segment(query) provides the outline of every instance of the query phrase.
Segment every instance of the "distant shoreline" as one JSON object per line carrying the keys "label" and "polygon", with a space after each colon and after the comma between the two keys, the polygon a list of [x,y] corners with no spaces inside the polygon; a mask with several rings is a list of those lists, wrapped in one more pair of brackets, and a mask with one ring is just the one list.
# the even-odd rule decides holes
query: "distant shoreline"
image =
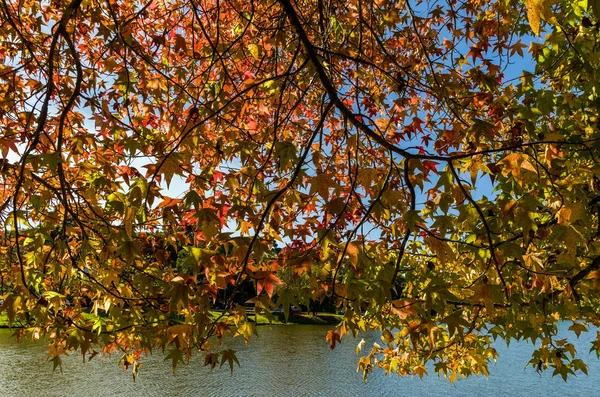
{"label": "distant shoreline", "polygon": [[[344,315],[324,312],[316,315],[301,313],[290,313],[286,322],[282,312],[273,312],[271,321],[263,314],[256,315],[248,312],[247,319],[250,322],[256,323],[256,325],[328,325],[337,325],[342,319]],[[24,326],[16,322],[9,328],[8,319],[6,313],[2,313],[0,316],[0,329],[8,329],[13,328],[15,329],[24,328]],[[220,313],[215,311],[214,314]]]}

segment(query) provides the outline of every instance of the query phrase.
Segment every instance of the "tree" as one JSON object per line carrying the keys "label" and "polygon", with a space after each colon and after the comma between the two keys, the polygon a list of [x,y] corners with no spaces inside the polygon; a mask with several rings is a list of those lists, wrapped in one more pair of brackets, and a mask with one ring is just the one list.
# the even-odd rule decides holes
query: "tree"
{"label": "tree", "polygon": [[[252,301],[260,311],[301,301],[331,299],[345,315],[341,325],[327,336],[333,348],[343,335],[373,328],[381,331],[383,344],[366,351],[358,365],[366,375],[376,366],[388,372],[423,376],[431,362],[436,372],[452,380],[472,374],[486,374],[488,362],[496,356],[491,339],[530,340],[537,345],[530,364],[540,371],[550,367],[563,377],[587,369],[568,340],[556,339],[557,322],[569,320],[576,335],[599,325],[600,235],[599,99],[598,50],[600,2],[588,1],[369,1],[213,0],[135,1],[53,0],[49,2],[2,0],[0,16],[1,164],[0,216],[3,221],[0,266],[4,302],[1,309],[22,336],[48,339],[55,366],[69,349],[88,355],[121,351],[123,364],[137,372],[140,354],[160,345],[176,365],[200,350],[209,366],[237,361],[233,350],[220,351],[217,341],[229,330],[248,340],[255,331],[240,304],[216,316],[209,308],[223,290],[232,304],[243,282],[254,282],[258,295]],[[302,277],[302,288],[292,288],[294,277]],[[591,348],[600,353],[600,339]]]}

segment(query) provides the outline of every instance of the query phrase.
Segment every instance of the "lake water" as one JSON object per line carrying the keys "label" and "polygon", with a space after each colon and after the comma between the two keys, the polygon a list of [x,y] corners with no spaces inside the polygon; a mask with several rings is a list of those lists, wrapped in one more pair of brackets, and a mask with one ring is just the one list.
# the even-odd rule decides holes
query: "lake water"
{"label": "lake water", "polygon": [[389,377],[375,371],[365,385],[356,370],[357,357],[354,350],[358,340],[347,338],[331,352],[325,339],[325,334],[330,327],[297,325],[287,326],[259,327],[259,335],[246,347],[238,337],[227,344],[237,350],[242,367],[235,366],[231,376],[227,364],[212,371],[203,365],[203,358],[199,356],[188,365],[180,365],[173,375],[170,361],[164,361],[161,353],[143,358],[143,367],[136,382],[132,382],[131,371],[125,373],[117,363],[119,357],[104,358],[97,357],[83,365],[81,356],[73,354],[64,360],[63,371],[52,372],[52,364],[46,361],[44,345],[25,342],[16,343],[9,330],[0,330],[0,396],[86,396],[140,396],[144,397],[163,396],[479,396],[483,394],[497,396],[600,396],[600,363],[595,356],[587,353],[595,333],[585,334],[576,342],[581,357],[589,364],[589,376],[581,375],[572,378],[566,383],[559,377],[551,377],[549,372],[539,375],[531,368],[523,369],[532,352],[532,345],[512,343],[509,349],[502,342],[495,345],[501,356],[497,363],[490,366],[490,378],[475,377],[450,384],[433,374],[423,379]]}

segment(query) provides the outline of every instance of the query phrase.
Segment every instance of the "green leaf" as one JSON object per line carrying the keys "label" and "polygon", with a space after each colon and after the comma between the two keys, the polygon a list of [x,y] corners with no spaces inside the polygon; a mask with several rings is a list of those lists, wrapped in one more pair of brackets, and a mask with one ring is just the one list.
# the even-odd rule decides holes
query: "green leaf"
{"label": "green leaf", "polygon": [[594,15],[597,20],[600,20],[600,0],[588,0],[588,5],[591,9],[592,14]]}
{"label": "green leaf", "polygon": [[164,361],[171,360],[172,364],[172,369],[174,373],[179,362],[180,363],[184,363],[184,352],[178,349],[170,349],[168,353],[164,360]]}
{"label": "green leaf", "polygon": [[236,356],[236,351],[231,349],[229,349],[223,351],[220,366],[221,367],[223,366],[225,362],[229,363],[231,375],[233,372],[233,364],[234,362],[238,364],[239,367],[241,365],[240,364]]}

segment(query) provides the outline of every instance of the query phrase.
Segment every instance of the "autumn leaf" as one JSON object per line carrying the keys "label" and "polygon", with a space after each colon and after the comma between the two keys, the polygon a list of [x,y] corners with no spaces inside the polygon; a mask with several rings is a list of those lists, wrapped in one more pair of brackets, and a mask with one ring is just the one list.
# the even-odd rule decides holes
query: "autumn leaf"
{"label": "autumn leaf", "polygon": [[415,300],[393,300],[392,303],[392,307],[391,309],[392,313],[397,314],[400,319],[405,320],[409,318],[417,315],[417,309],[420,303]]}
{"label": "autumn leaf", "polygon": [[239,325],[234,336],[234,337],[238,336],[242,336],[246,344],[248,344],[252,335],[252,334],[257,335],[256,327],[254,323],[243,322],[241,325]]}
{"label": "autumn leaf", "polygon": [[412,371],[413,375],[415,375],[419,376],[420,379],[422,379],[424,375],[427,375],[427,369],[425,366],[421,365],[414,367]]}
{"label": "autumn leaf", "polygon": [[479,45],[475,45],[470,47],[470,50],[467,56],[471,56],[473,61],[474,61],[479,58],[479,59],[483,59],[483,58],[482,54],[483,50]]}
{"label": "autumn leaf", "polygon": [[223,351],[220,365],[222,367],[224,363],[228,363],[230,367],[230,372],[233,373],[233,364],[234,362],[238,364],[238,367],[240,364],[236,355],[236,351],[231,349],[229,349]]}
{"label": "autumn leaf", "polygon": [[204,366],[210,366],[210,368],[211,370],[215,368],[215,367],[218,362],[218,354],[214,353],[206,353],[205,356]]}
{"label": "autumn leaf", "polygon": [[139,369],[144,365],[136,361],[135,361],[132,366],[132,373],[133,381],[135,382],[136,379],[139,374]]}
{"label": "autumn leaf", "polygon": [[185,51],[187,48],[187,43],[186,38],[178,34],[175,37],[175,43],[174,47],[175,51]]}
{"label": "autumn leaf", "polygon": [[489,314],[492,315],[495,311],[494,303],[495,301],[492,291],[487,284],[478,284],[480,285],[475,285],[470,288],[473,292],[472,301],[476,303],[483,303],[484,306]]}
{"label": "autumn leaf", "polygon": [[543,6],[543,2],[540,0],[527,0],[526,4],[527,6],[527,16],[532,30],[535,35],[539,36],[540,30],[541,14],[541,9]]}
{"label": "autumn leaf", "polygon": [[256,287],[257,295],[260,295],[263,289],[264,289],[269,297],[273,297],[274,289],[275,285],[282,284],[281,280],[272,272],[266,271],[259,271],[254,274],[257,283]]}
{"label": "autumn leaf", "polygon": [[173,373],[174,371],[175,373],[176,368],[179,363],[184,363],[184,352],[178,349],[171,349],[166,356],[165,355],[164,361],[171,360]]}
{"label": "autumn leaf", "polygon": [[562,207],[557,213],[556,216],[559,225],[569,225],[572,212],[570,208],[566,207]]}
{"label": "autumn leaf", "polygon": [[55,368],[59,368],[62,374],[62,360],[60,356],[55,356],[50,359],[53,365],[53,372],[57,369]]}
{"label": "autumn leaf", "polygon": [[585,324],[581,323],[578,323],[574,322],[569,328],[570,331],[573,331],[576,335],[578,337],[580,336],[582,332],[587,332],[588,330]]}
{"label": "autumn leaf", "polygon": [[[598,1],[525,0],[522,6],[471,0],[440,0],[430,7],[415,1],[339,2],[221,2],[206,0],[200,10],[194,2],[88,2],[69,0],[48,6],[29,1],[8,2],[1,12],[0,69],[0,251],[1,311],[19,336],[48,342],[49,360],[60,367],[62,355],[75,351],[84,358],[120,352],[118,363],[138,377],[140,353],[162,349],[173,366],[193,360],[200,349],[208,367],[239,364],[234,350],[214,350],[228,331],[248,343],[257,331],[246,305],[275,323],[280,309],[286,321],[320,321],[321,316],[289,316],[292,305],[339,321],[339,327],[326,335],[331,349],[346,335],[378,330],[381,341],[357,359],[360,371],[423,377],[432,371],[451,382],[466,375],[488,375],[496,354],[491,339],[526,339],[541,346],[530,365],[566,377],[587,371],[587,365],[574,356],[570,341],[548,337],[565,317],[573,321],[573,337],[591,331],[598,309],[600,171],[598,131]],[[591,346],[600,355],[600,341]]]}
{"label": "autumn leaf", "polygon": [[436,255],[439,262],[443,264],[449,262],[453,258],[454,254],[453,250],[448,243],[439,238],[435,236],[428,236],[424,239],[426,243]]}
{"label": "autumn leaf", "polygon": [[132,355],[130,354],[125,354],[121,357],[120,362],[123,366],[124,371],[128,371],[126,370],[130,367],[129,366],[133,365],[135,361]]}
{"label": "autumn leaf", "polygon": [[524,55],[523,49],[528,47],[526,46],[528,45],[524,44],[520,39],[518,41],[511,46],[511,56],[517,54],[521,57],[525,56]]}
{"label": "autumn leaf", "polygon": [[329,341],[330,347],[333,351],[337,343],[341,343],[341,337],[339,332],[330,330],[328,332],[326,336],[326,340]]}
{"label": "autumn leaf", "polygon": [[465,329],[468,329],[469,325],[468,321],[463,318],[464,314],[462,310],[456,310],[444,319],[442,322],[446,323],[448,328],[448,335],[451,337],[457,334],[462,335]]}
{"label": "autumn leaf", "polygon": [[350,261],[355,268],[358,264],[359,246],[358,244],[353,242],[348,244],[346,249],[346,253],[348,256]]}
{"label": "autumn leaf", "polygon": [[555,0],[527,0],[526,4],[527,8],[527,15],[531,28],[535,35],[539,36],[540,32],[540,26],[542,20],[555,22],[556,20],[552,12],[551,7],[555,2]]}

